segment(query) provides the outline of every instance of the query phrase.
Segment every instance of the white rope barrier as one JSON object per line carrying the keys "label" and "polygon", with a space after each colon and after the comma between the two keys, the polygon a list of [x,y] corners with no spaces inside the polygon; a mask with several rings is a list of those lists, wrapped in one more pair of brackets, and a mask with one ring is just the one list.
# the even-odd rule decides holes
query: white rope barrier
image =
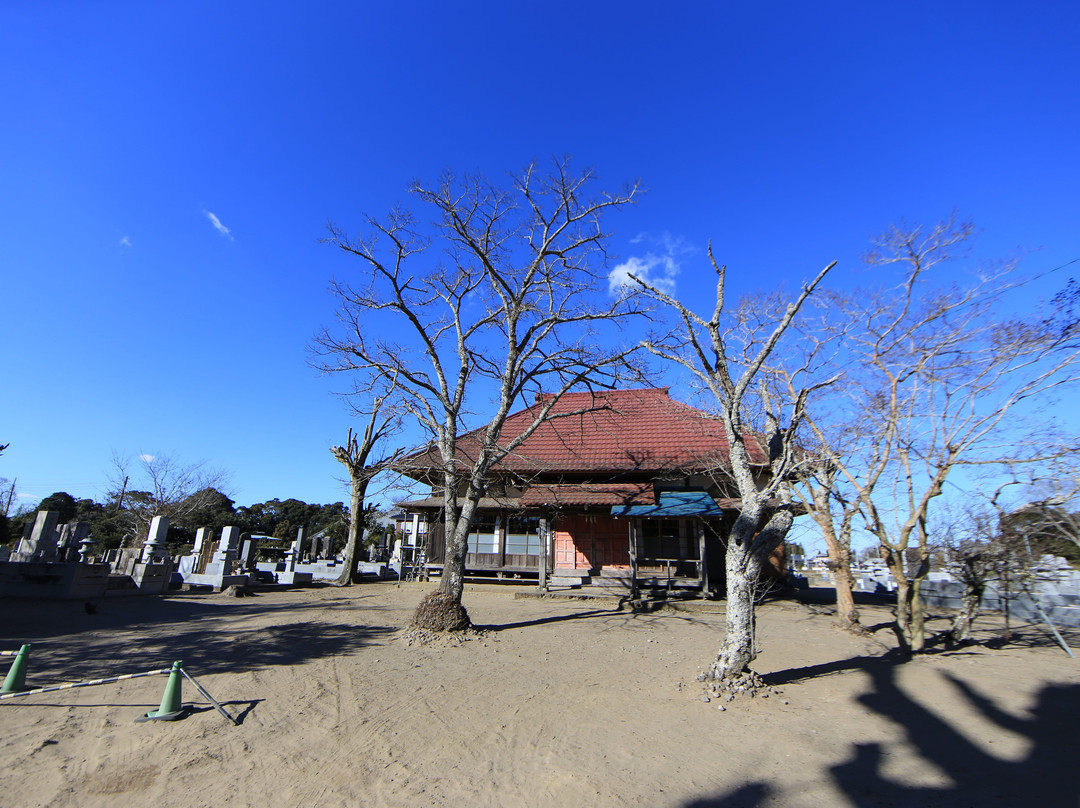
{"label": "white rope barrier", "polygon": [[[203,697],[207,699],[217,711],[234,725],[239,725],[239,720],[235,718],[217,701],[182,667],[182,663],[178,661],[171,667],[143,672],[69,683],[17,692],[0,692],[0,700],[47,693],[77,688],[115,683],[127,680],[166,674],[177,674],[177,679],[170,678],[160,710],[149,713],[139,721],[150,719],[171,719],[185,712],[179,706],[179,674],[187,679]],[[23,687],[22,674],[21,670],[16,682],[10,681],[12,676],[11,672],[3,686]],[[160,714],[166,711],[165,698],[171,699],[175,697],[178,705],[169,708],[168,716]],[[29,650],[29,645],[17,652],[0,652],[4,656],[17,656]],[[16,660],[12,667],[19,665],[21,660]]]}
{"label": "white rope barrier", "polygon": [[0,700],[77,688],[107,684],[126,680],[170,673],[172,668],[165,668],[145,672],[128,674],[112,677],[58,685],[20,692],[0,694]]}

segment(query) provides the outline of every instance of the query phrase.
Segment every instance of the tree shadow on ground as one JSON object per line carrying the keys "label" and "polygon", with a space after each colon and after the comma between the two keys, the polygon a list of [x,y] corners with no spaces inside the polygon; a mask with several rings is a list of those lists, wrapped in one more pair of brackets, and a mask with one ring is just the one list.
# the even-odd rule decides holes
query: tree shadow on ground
{"label": "tree shadow on ground", "polygon": [[[1043,623],[1023,623],[1012,627],[1011,637],[1007,640],[1001,630],[990,631],[985,629],[974,632],[974,641],[986,647],[994,649],[1019,648],[1060,648],[1059,644],[1049,629]],[[1058,627],[1059,633],[1074,652],[1080,648],[1080,630]]]}
{"label": "tree shadow on ground", "polygon": [[[764,677],[769,684],[776,685],[860,669],[869,676],[874,688],[857,699],[863,706],[892,721],[904,734],[904,745],[947,777],[948,785],[916,785],[891,778],[886,765],[894,750],[878,742],[853,743],[846,753],[847,759],[828,768],[826,772],[854,806],[934,807],[955,808],[983,805],[1037,805],[1041,808],[1075,808],[1080,802],[1080,787],[1073,769],[1075,756],[1072,741],[1080,721],[1080,684],[1052,684],[1041,689],[1035,706],[1026,717],[1002,710],[992,699],[946,671],[942,674],[952,683],[963,702],[995,726],[994,733],[1010,733],[1030,741],[1030,749],[1021,759],[997,756],[929,708],[908,696],[897,684],[896,675],[905,657],[893,654],[880,657],[858,657],[806,668],[775,672]],[[769,784],[755,781],[729,794],[687,802],[685,808],[756,806],[771,798]],[[979,739],[991,743],[993,737]]]}
{"label": "tree shadow on ground", "polygon": [[474,624],[474,628],[481,631],[500,632],[504,631],[537,627],[557,623],[599,619],[622,628],[632,624],[662,625],[666,621],[674,620],[684,624],[702,624],[706,622],[683,613],[651,611],[645,612],[607,608],[609,609],[592,609],[550,616],[512,623],[492,624]]}
{"label": "tree shadow on ground", "polygon": [[211,626],[164,630],[154,635],[144,635],[132,643],[131,636],[101,637],[82,643],[77,636],[56,644],[33,646],[28,666],[27,687],[50,686],[61,682],[120,675],[165,667],[182,660],[184,669],[195,675],[244,671],[276,666],[293,666],[325,657],[351,654],[397,632],[398,628],[336,623],[266,625],[244,632],[218,632]]}
{"label": "tree shadow on ground", "polygon": [[[218,596],[211,598],[140,599],[137,610],[128,605],[111,609],[112,600],[106,600],[97,614],[85,614],[82,602],[48,603],[4,603],[0,613],[5,622],[4,645],[16,648],[24,642],[33,643],[25,676],[28,689],[169,667],[173,661],[183,661],[185,670],[194,675],[244,671],[280,665],[291,666],[330,656],[347,655],[368,646],[381,643],[399,630],[398,626],[378,626],[339,621],[298,621],[300,614],[311,609],[309,601],[277,603],[259,598],[239,600]],[[244,627],[246,619],[271,615],[276,620]],[[333,617],[336,600],[320,602],[319,608]],[[338,606],[355,603],[349,598]]]}
{"label": "tree shadow on ground", "polygon": [[767,784],[759,782],[746,784],[730,794],[724,796],[700,798],[684,804],[684,808],[747,808],[751,806],[757,806],[770,797],[770,790]]}
{"label": "tree shadow on ground", "polygon": [[857,655],[841,660],[836,660],[816,665],[810,665],[770,672],[762,675],[763,682],[772,687],[778,687],[818,678],[855,671],[867,671],[876,667],[894,667],[910,659],[896,648],[880,656]]}
{"label": "tree shadow on ground", "polygon": [[124,629],[214,618],[241,618],[271,614],[287,615],[295,611],[309,611],[315,606],[322,610],[363,608],[366,612],[381,609],[362,603],[369,595],[320,600],[315,604],[306,599],[280,600],[270,594],[239,598],[220,594],[164,597],[142,596],[101,598],[92,601],[72,600],[0,599],[1,643],[8,645],[22,641],[39,641],[54,636],[65,636],[74,630],[87,631]]}
{"label": "tree shadow on ground", "polygon": [[1019,761],[995,756],[927,707],[908,697],[895,682],[896,667],[876,666],[868,670],[874,684],[873,691],[858,698],[862,704],[896,723],[905,733],[907,742],[920,756],[936,765],[952,782],[946,787],[912,785],[895,781],[882,770],[888,752],[878,743],[855,744],[850,760],[832,767],[830,772],[837,784],[856,804],[882,804],[902,806],[959,806],[1004,804],[1074,807],[1080,802],[1080,790],[1073,769],[1075,754],[1071,742],[1080,718],[1080,684],[1055,684],[1043,688],[1029,717],[1018,717],[999,708],[992,700],[951,675],[945,673],[966,703],[1002,731],[1018,734],[1031,742],[1030,751]]}
{"label": "tree shadow on ground", "polygon": [[531,620],[510,623],[494,624],[473,624],[475,629],[484,631],[497,632],[534,627],[563,622],[585,620],[598,617],[611,616],[615,613],[610,609],[595,609],[584,611],[548,616]]}
{"label": "tree shadow on ground", "polygon": [[[997,622],[991,627],[981,620],[972,631],[972,639],[954,647],[978,645],[994,649],[1009,647],[1026,648],[1061,647],[1048,626],[1040,622],[1018,621],[1013,624],[1010,639],[1005,639],[1003,627]],[[927,631],[927,645],[929,649],[946,644],[948,632],[952,625],[954,614],[928,609],[925,616]],[[816,595],[808,598],[801,591],[796,599],[819,615],[836,615],[835,609],[828,606],[828,597]],[[1073,649],[1080,649],[1080,629],[1063,626],[1056,626],[1066,644]],[[865,593],[857,593],[864,596],[859,602],[871,605],[886,606],[895,605],[895,596],[882,596]],[[870,636],[882,631],[896,632],[896,624],[894,620],[862,625],[865,632]],[[1000,612],[984,611],[979,618],[1000,618]],[[815,605],[825,603],[825,608]]]}

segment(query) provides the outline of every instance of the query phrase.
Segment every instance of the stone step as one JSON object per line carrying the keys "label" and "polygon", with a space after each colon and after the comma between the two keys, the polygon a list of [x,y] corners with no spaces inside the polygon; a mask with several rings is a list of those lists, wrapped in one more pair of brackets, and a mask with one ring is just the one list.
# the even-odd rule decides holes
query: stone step
{"label": "stone step", "polygon": [[591,576],[590,570],[586,568],[556,568],[551,574],[554,576],[566,578],[574,577],[583,579]]}
{"label": "stone step", "polygon": [[581,588],[588,579],[576,576],[553,576],[549,577],[548,582],[550,586],[560,587]]}
{"label": "stone step", "polygon": [[595,591],[610,593],[625,593],[630,591],[630,578],[601,577],[602,578],[593,579],[586,588]]}

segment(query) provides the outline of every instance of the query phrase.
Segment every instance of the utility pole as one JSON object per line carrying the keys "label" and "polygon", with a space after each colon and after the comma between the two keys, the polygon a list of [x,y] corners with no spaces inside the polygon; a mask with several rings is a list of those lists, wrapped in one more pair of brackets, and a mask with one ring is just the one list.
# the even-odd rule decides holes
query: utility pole
{"label": "utility pole", "polygon": [[116,506],[114,510],[114,515],[119,512],[119,511],[122,506],[123,499],[126,493],[126,487],[130,478],[126,475],[123,480],[122,487]]}
{"label": "utility pole", "polygon": [[4,504],[3,515],[6,517],[9,513],[14,494],[17,481],[17,478],[12,480],[10,488],[5,505]]}

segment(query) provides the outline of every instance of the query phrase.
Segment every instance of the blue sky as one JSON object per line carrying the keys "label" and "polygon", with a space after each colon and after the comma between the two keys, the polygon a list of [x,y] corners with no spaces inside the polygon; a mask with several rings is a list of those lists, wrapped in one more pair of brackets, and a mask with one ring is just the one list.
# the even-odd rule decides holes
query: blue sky
{"label": "blue sky", "polygon": [[[413,178],[434,179],[446,168],[498,175],[563,154],[595,169],[610,188],[640,178],[648,192],[637,205],[608,219],[616,259],[673,261],[677,296],[687,300],[712,298],[704,247],[710,238],[736,292],[796,285],[835,258],[834,286],[867,282],[858,260],[870,236],[897,221],[934,222],[956,210],[982,229],[977,258],[1023,257],[1024,272],[1036,276],[1079,258],[1080,62],[1074,57],[1080,5],[1065,2],[853,3],[620,3],[64,2],[8,0],[0,5],[0,265],[5,380],[0,401],[0,476],[16,480],[21,503],[58,491],[100,499],[114,456],[162,453],[228,470],[238,505],[289,497],[322,503],[346,498],[330,451],[352,422],[329,381],[307,365],[309,340],[334,318],[328,280],[350,271],[348,259],[320,242],[328,219],[356,231],[362,213],[385,214]],[[1028,293],[1033,305],[1064,285],[1075,266],[1051,273]]]}

